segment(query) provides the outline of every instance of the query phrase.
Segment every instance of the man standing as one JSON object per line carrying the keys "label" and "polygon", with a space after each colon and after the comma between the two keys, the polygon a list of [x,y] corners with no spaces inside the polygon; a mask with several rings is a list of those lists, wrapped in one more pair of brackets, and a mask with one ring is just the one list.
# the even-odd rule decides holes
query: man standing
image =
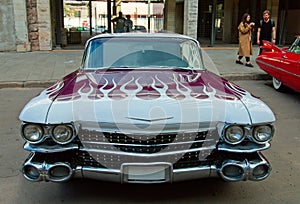
{"label": "man standing", "polygon": [[125,23],[126,19],[123,16],[122,12],[119,12],[119,16],[113,19],[112,20],[113,24],[114,22],[115,28],[115,32],[118,33],[123,33],[124,31]]}
{"label": "man standing", "polygon": [[132,32],[133,23],[131,19],[130,20],[130,15],[126,15],[125,28],[125,32]]}
{"label": "man standing", "polygon": [[[269,10],[265,10],[263,13],[263,20],[261,20],[258,26],[257,37],[257,44],[261,46],[263,40],[266,40],[275,44],[276,40],[276,33],[275,22],[271,19],[270,18],[270,12]],[[261,54],[261,49],[260,52]]]}

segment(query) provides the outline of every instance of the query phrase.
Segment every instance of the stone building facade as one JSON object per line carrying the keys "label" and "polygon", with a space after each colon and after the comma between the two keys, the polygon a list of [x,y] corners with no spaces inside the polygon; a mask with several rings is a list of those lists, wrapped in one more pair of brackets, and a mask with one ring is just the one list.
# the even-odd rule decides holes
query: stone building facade
{"label": "stone building facade", "polygon": [[0,24],[1,28],[0,35],[0,51],[16,51],[21,52],[43,50],[52,50],[51,33],[50,8],[49,4],[49,0],[2,0],[2,4],[0,6]]}
{"label": "stone building facade", "polygon": [[[235,43],[237,38],[236,29],[241,13],[246,12],[250,12],[252,16],[260,18],[261,14],[256,4],[260,4],[260,9],[267,8],[271,10],[273,19],[278,23],[281,36],[285,37],[284,33],[288,33],[288,37],[300,32],[299,26],[294,26],[300,24],[299,18],[295,18],[295,14],[300,11],[299,1],[287,0],[165,0],[164,19],[164,30],[171,32],[182,33],[197,39],[211,35],[209,27],[207,18],[211,17],[211,6],[212,2],[223,4],[222,9],[222,28],[218,34],[222,41],[226,43]],[[17,51],[19,52],[51,50],[55,47],[60,46],[63,28],[63,0],[1,0],[0,11],[0,51]],[[287,4],[284,2],[291,2],[294,4],[283,10],[281,6]],[[291,14],[289,19],[287,13]],[[285,29],[285,25],[290,26]]]}
{"label": "stone building facade", "polygon": [[[0,51],[16,51],[20,52],[44,50],[51,50],[55,44],[55,39],[57,34],[54,28],[56,19],[55,12],[55,2],[59,2],[59,0],[52,1],[50,0],[1,0],[4,2],[0,7],[0,26],[5,29],[0,30]],[[184,3],[185,15],[180,14],[184,19],[180,22],[184,25],[180,27],[184,28],[181,33],[183,33],[195,38],[197,37],[197,8],[198,0],[181,1],[175,0],[166,0],[166,9],[167,13],[165,17],[166,21],[165,26],[167,31],[176,32],[175,27],[178,22],[176,22],[176,17],[175,13],[176,3],[180,2]]]}

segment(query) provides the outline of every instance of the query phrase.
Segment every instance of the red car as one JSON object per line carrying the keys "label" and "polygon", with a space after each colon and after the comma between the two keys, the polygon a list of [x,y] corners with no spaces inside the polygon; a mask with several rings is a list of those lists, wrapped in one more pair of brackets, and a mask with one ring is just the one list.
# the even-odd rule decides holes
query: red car
{"label": "red car", "polygon": [[273,44],[269,42],[265,41],[263,43],[262,50],[261,54],[257,57],[256,62],[260,67],[263,70],[269,74],[273,77],[273,86],[276,90],[280,91],[284,91],[287,87],[299,92],[300,92],[300,35],[298,35],[292,45],[288,48],[281,49]]}

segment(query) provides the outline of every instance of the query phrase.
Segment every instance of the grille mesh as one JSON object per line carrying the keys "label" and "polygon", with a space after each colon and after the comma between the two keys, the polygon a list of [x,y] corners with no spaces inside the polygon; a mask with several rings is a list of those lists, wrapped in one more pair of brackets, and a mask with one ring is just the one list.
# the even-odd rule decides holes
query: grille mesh
{"label": "grille mesh", "polygon": [[113,151],[119,151],[135,153],[155,153],[163,151],[173,151],[184,150],[192,148],[197,148],[201,147],[206,140],[207,132],[172,134],[145,135],[128,135],[120,133],[99,133],[95,131],[90,131],[79,135],[79,138],[83,146],[88,149],[101,149]]}
{"label": "grille mesh", "polygon": [[[77,157],[80,163],[81,163],[85,166],[100,167],[116,169],[119,169],[123,163],[130,163],[165,162],[169,162],[174,164],[174,168],[180,168],[196,166],[200,165],[200,163],[206,162],[206,158],[212,150],[211,147],[215,145],[217,141],[213,136],[213,134],[206,132],[178,133],[151,135],[137,135],[117,133],[100,133],[96,131],[80,131],[79,138],[86,152],[78,152]],[[145,156],[141,156],[142,153]]]}

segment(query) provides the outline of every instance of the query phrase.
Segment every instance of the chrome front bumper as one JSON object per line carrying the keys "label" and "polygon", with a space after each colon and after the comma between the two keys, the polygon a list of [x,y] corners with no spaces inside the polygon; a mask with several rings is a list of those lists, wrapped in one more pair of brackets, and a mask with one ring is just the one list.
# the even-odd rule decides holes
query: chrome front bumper
{"label": "chrome front bumper", "polygon": [[86,178],[121,183],[167,183],[205,178],[214,177],[220,177],[227,181],[237,181],[248,180],[259,181],[268,177],[270,173],[271,168],[269,163],[259,151],[257,154],[257,158],[250,160],[246,159],[242,161],[232,160],[224,160],[220,166],[212,165],[208,165],[189,168],[173,169],[171,163],[160,162],[152,163],[123,163],[120,169],[112,169],[83,166],[73,166],[67,162],[48,163],[44,161],[37,162],[35,158],[35,153],[31,153],[25,162],[24,162],[22,170],[24,177],[30,181],[41,181],[64,182],[74,178]]}

